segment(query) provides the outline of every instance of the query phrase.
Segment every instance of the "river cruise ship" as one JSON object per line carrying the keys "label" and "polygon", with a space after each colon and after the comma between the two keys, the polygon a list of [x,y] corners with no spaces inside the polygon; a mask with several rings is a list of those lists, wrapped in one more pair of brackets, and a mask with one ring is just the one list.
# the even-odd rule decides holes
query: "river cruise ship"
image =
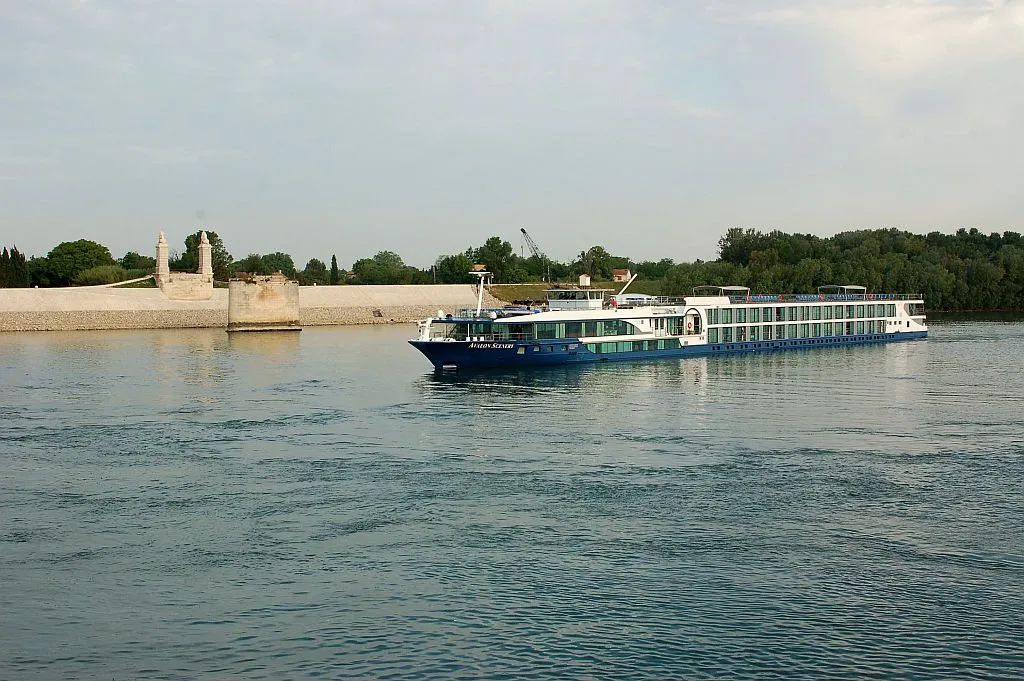
{"label": "river cruise ship", "polygon": [[480,306],[453,314],[443,314],[418,322],[419,336],[409,342],[426,356],[436,369],[456,369],[543,366],[625,360],[718,355],[910,340],[928,337],[922,295],[869,293],[864,286],[819,286],[817,293],[786,295],[752,295],[749,288],[737,286],[696,286],[692,296],[673,298],[624,294],[625,288],[617,294],[608,289],[557,287],[547,290],[547,306],[484,309]]}

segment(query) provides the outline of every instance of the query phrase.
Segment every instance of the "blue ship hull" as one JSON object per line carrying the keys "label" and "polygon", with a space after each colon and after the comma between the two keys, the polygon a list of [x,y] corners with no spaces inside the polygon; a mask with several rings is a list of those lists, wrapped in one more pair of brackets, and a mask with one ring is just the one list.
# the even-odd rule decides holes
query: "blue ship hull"
{"label": "blue ship hull", "polygon": [[722,343],[688,346],[670,349],[603,353],[592,352],[579,340],[559,339],[513,342],[428,341],[410,340],[410,344],[422,352],[436,369],[517,368],[535,366],[550,366],[615,361],[691,357],[827,347],[914,340],[927,337],[927,331],[908,332],[752,342]]}

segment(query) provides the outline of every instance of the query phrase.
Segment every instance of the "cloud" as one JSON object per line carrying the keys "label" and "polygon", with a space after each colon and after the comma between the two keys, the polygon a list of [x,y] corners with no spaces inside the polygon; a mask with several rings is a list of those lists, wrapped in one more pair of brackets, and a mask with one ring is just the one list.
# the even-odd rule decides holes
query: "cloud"
{"label": "cloud", "polygon": [[159,147],[136,145],[129,145],[125,150],[141,155],[154,165],[186,164],[222,159],[239,155],[234,150],[193,147],[183,147],[165,146]]}
{"label": "cloud", "polygon": [[957,107],[954,100],[980,96],[986,103],[1014,84],[1003,80],[1003,68],[1024,69],[1024,0],[987,0],[943,1],[905,0],[888,2],[790,3],[752,12],[742,17],[743,21],[795,35],[810,44],[827,86],[835,96],[856,104],[866,115],[889,116],[908,103],[917,115],[923,112],[913,106],[923,98],[936,108]]}

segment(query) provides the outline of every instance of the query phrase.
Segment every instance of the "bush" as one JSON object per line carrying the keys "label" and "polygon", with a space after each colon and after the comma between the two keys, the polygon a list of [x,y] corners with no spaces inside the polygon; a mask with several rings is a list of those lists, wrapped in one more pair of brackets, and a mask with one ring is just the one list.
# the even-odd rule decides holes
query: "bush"
{"label": "bush", "polygon": [[74,277],[74,285],[79,286],[88,286],[118,283],[128,278],[128,271],[118,265],[105,265],[87,269],[80,272]]}

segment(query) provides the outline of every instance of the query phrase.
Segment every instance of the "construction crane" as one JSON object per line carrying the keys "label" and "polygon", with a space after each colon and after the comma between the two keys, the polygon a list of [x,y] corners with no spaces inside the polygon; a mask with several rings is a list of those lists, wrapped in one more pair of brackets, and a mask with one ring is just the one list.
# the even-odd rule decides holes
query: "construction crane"
{"label": "construction crane", "polygon": [[550,270],[549,261],[546,255],[542,252],[534,241],[530,236],[525,228],[521,228],[521,232],[523,237],[533,256],[537,257],[543,264],[545,273],[544,279],[545,283],[550,281]]}

